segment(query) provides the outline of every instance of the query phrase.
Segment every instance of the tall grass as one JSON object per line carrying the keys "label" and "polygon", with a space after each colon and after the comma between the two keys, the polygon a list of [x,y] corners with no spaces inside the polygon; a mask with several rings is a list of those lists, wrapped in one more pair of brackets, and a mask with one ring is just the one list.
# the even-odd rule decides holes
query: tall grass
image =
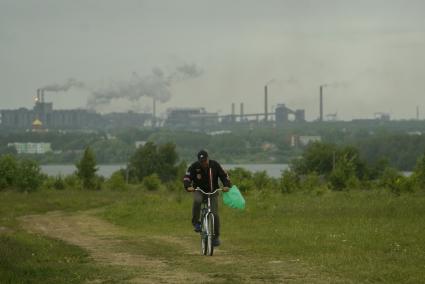
{"label": "tall grass", "polygon": [[114,283],[119,283],[130,277],[129,272],[120,271],[113,267],[100,266],[92,262],[87,252],[76,246],[42,236],[30,234],[24,231],[21,227],[17,217],[30,214],[41,213],[54,210],[77,211],[103,206],[120,197],[118,192],[104,192],[73,190],[60,191],[50,190],[41,190],[29,194],[12,191],[0,191],[0,283],[81,283],[98,280]]}
{"label": "tall grass", "polygon": [[[422,217],[425,213],[425,194],[419,193],[399,196],[383,191],[356,191],[352,192],[329,192],[321,196],[300,193],[283,195],[279,193],[251,193],[246,196],[247,208],[243,213],[222,206],[222,239],[239,254],[260,259],[281,259],[306,263],[324,272],[355,282],[421,283],[425,277],[425,221]],[[176,236],[184,236],[191,233],[190,222],[190,212],[191,200],[186,195],[157,193],[143,196],[138,200],[117,203],[108,207],[103,216],[116,224],[147,234],[172,234]]]}
{"label": "tall grass", "polygon": [[[300,194],[285,195],[279,198],[273,195],[256,201],[249,207],[245,215],[236,214],[229,218],[232,222],[225,223],[232,241],[237,240],[251,247],[253,251],[270,256],[290,256],[296,259],[302,259],[333,273],[340,274],[355,281],[365,282],[383,280],[387,282],[406,282],[418,283],[424,280],[425,246],[424,238],[425,230],[425,221],[422,217],[425,212],[425,198],[424,194],[397,196],[383,192],[331,192],[320,197]],[[244,220],[251,220],[246,226]]]}
{"label": "tall grass", "polygon": [[[283,261],[300,263],[314,270],[345,282],[362,283],[373,282],[396,283],[424,283],[425,276],[425,194],[420,192],[396,195],[386,191],[359,191],[337,192],[327,191],[321,195],[301,192],[286,194],[270,191],[253,191],[245,194],[247,206],[245,211],[237,211],[221,205],[222,233],[222,248],[246,261],[251,260],[253,266],[269,261]],[[71,278],[76,283],[102,275],[114,282],[119,282],[127,276],[121,272],[112,277],[108,269],[97,266],[90,262],[85,252],[78,248],[53,240],[28,234],[21,230],[16,220],[17,216],[54,210],[83,210],[98,207],[104,208],[99,216],[136,234],[145,236],[170,235],[178,239],[194,235],[190,224],[191,212],[191,194],[181,191],[148,191],[131,189],[126,191],[87,191],[67,190],[61,191],[47,190],[26,194],[11,192],[0,192],[0,226],[10,231],[0,234],[0,260],[0,282],[18,283],[30,279],[47,279],[46,283],[66,283],[67,274],[75,270],[80,277]],[[158,254],[172,264],[183,259],[175,256],[179,251],[167,244],[158,243],[153,239],[143,243],[139,249],[145,253]],[[194,269],[211,273],[210,269],[225,269],[229,281],[236,281],[244,273],[253,273],[248,266],[216,264],[209,267],[192,262]],[[69,259],[69,263],[55,266],[54,261]],[[133,250],[137,250],[140,243],[135,242]],[[270,282],[277,280],[271,275]]]}

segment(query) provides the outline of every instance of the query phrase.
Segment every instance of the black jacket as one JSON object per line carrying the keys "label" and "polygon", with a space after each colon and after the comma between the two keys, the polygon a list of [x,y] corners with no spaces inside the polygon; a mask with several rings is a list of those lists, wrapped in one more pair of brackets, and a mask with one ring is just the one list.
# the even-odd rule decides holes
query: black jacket
{"label": "black jacket", "polygon": [[219,188],[218,179],[219,177],[224,187],[231,187],[231,183],[227,173],[216,160],[209,160],[209,169],[203,169],[198,161],[190,165],[184,177],[184,186],[186,190],[191,186],[195,188],[198,187],[207,192],[211,192],[218,188]]}

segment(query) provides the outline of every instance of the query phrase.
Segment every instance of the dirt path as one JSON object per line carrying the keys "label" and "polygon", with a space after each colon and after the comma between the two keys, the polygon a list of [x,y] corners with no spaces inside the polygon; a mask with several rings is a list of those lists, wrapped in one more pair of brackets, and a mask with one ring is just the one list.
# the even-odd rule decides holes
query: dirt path
{"label": "dirt path", "polygon": [[165,261],[140,254],[122,251],[124,244],[130,235],[125,230],[91,215],[90,212],[83,212],[75,214],[66,214],[62,212],[51,212],[41,215],[31,215],[20,218],[25,229],[31,232],[62,240],[85,249],[89,252],[94,261],[108,265],[114,265],[139,269],[143,271],[143,275],[129,281],[133,283],[185,283],[192,282],[196,279],[202,282],[210,282],[210,279],[201,274],[179,269],[172,269]]}
{"label": "dirt path", "polygon": [[[261,263],[254,255],[251,260],[226,250],[221,249],[212,257],[203,257],[199,255],[198,243],[194,241],[194,237],[182,238],[176,238],[172,236],[141,236],[114,225],[94,216],[94,211],[77,212],[72,214],[57,211],[39,215],[32,215],[21,217],[20,220],[24,228],[30,232],[62,240],[87,250],[94,261],[104,265],[112,265],[125,269],[129,269],[137,275],[128,283],[191,283],[226,282],[230,274],[237,277],[239,283],[329,283],[329,279],[325,279],[312,271],[301,266],[296,261],[270,260]],[[156,256],[151,244],[152,242],[166,245],[172,248],[177,248],[183,256],[173,257]],[[239,272],[223,272],[218,269],[217,273],[203,273],[197,272],[193,265],[200,264],[209,266],[213,265],[220,267],[227,265],[238,268]],[[150,250],[150,253],[143,252],[143,249],[131,249],[142,247],[144,241],[149,243],[145,248]],[[99,279],[98,283],[103,283],[102,279]]]}

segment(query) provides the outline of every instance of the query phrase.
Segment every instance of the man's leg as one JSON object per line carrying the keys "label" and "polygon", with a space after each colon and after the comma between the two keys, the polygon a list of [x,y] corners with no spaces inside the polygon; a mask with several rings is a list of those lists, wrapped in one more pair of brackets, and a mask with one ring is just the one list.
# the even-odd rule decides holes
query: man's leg
{"label": "man's leg", "polygon": [[212,195],[211,198],[211,210],[213,213],[215,217],[214,220],[215,225],[214,228],[215,238],[216,236],[217,240],[220,234],[220,221],[218,211],[218,200],[219,196],[217,192],[216,194]]}
{"label": "man's leg", "polygon": [[194,225],[200,222],[200,215],[201,205],[203,198],[202,193],[198,191],[194,191],[196,192],[193,192],[193,197],[192,216],[192,224]]}

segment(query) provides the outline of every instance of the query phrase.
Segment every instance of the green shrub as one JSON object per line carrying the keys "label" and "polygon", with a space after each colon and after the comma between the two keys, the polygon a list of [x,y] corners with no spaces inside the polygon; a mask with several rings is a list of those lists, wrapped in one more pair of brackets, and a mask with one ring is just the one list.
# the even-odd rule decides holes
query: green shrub
{"label": "green shrub", "polygon": [[282,193],[290,193],[298,190],[300,186],[300,183],[299,178],[296,174],[296,173],[290,170],[286,170],[282,172],[279,185],[279,188]]}
{"label": "green shrub", "polygon": [[233,184],[237,186],[241,192],[247,192],[255,189],[257,187],[256,186],[253,180],[253,176],[252,172],[240,167],[236,167],[236,168],[229,170],[228,173],[230,179],[232,183]]}
{"label": "green shrub", "polygon": [[371,165],[369,171],[369,179],[379,179],[382,175],[386,168],[389,167],[389,162],[387,158],[383,157],[382,157]]}
{"label": "green shrub", "polygon": [[177,166],[177,175],[175,180],[181,183],[183,177],[184,177],[188,167],[187,163],[185,161],[181,161]]}
{"label": "green shrub", "polygon": [[155,172],[154,174],[147,176],[143,179],[142,183],[144,187],[145,188],[150,191],[158,190],[159,189],[161,185],[161,181],[159,177]]}
{"label": "green shrub", "polygon": [[321,196],[330,192],[331,192],[331,191],[327,184],[322,184],[318,186],[313,189],[312,192],[314,195]]}
{"label": "green shrub", "polygon": [[167,181],[174,180],[177,176],[179,170],[182,165],[176,166],[178,156],[175,148],[175,144],[169,143],[158,146],[152,142],[148,142],[143,147],[139,147],[132,157],[130,159],[129,169],[130,171],[131,179],[141,181],[146,177],[156,173],[162,181]]}
{"label": "green shrub", "polygon": [[84,189],[99,189],[99,182],[96,178],[96,173],[98,169],[96,166],[96,159],[94,154],[90,147],[87,147],[84,152],[83,156],[80,161],[75,164],[77,169],[76,174],[81,181]]}
{"label": "green shrub", "polygon": [[422,155],[417,161],[413,172],[411,176],[412,183],[417,187],[421,189],[425,189],[425,155]]}
{"label": "green shrub", "polygon": [[236,167],[233,169],[228,170],[228,174],[232,182],[236,184],[245,179],[252,179],[252,172],[249,171],[241,167]]}
{"label": "green shrub", "polygon": [[248,192],[252,191],[256,189],[256,187],[253,180],[251,179],[246,179],[242,180],[238,183],[232,183],[235,184],[237,186],[240,191],[245,193]]}
{"label": "green shrub", "polygon": [[5,155],[0,158],[0,189],[10,188],[14,186],[16,182],[16,180],[18,169],[18,165],[15,157],[11,155]]}
{"label": "green shrub", "polygon": [[20,161],[19,160],[16,181],[16,186],[18,190],[23,191],[34,191],[38,189],[42,183],[45,177],[42,173],[38,163],[32,160],[25,159]]}
{"label": "green shrub", "polygon": [[173,180],[175,181],[171,181],[165,184],[165,188],[170,191],[176,192],[180,191],[184,191],[184,187],[182,182],[178,180]]}
{"label": "green shrub", "polygon": [[256,188],[260,190],[275,188],[275,182],[273,178],[269,177],[265,171],[258,171],[253,174],[253,181],[255,185]]}
{"label": "green shrub", "polygon": [[314,172],[320,175],[330,179],[331,187],[335,190],[341,190],[347,187],[345,182],[352,174],[361,180],[367,179],[370,174],[370,171],[365,162],[360,159],[359,150],[351,146],[347,146],[343,147],[332,144],[316,142],[307,146],[300,159],[292,161],[291,168],[299,175],[307,175]]}
{"label": "green shrub", "polygon": [[387,189],[396,194],[399,195],[403,192],[413,192],[415,189],[415,185],[417,185],[416,181],[414,177],[409,178],[404,176],[394,168],[388,168],[384,170],[381,178],[378,183],[379,187]]}
{"label": "green shrub", "polygon": [[66,184],[64,180],[64,178],[61,178],[63,177],[59,175],[54,177],[48,176],[44,181],[42,187],[45,189],[51,189],[62,190],[66,188]]}
{"label": "green shrub", "polygon": [[301,190],[309,192],[311,192],[317,188],[325,184],[322,177],[317,174],[317,173],[314,172],[307,175],[308,176],[303,176],[300,180],[300,186]]}
{"label": "green shrub", "polygon": [[337,161],[335,167],[332,171],[329,176],[329,182],[332,189],[339,191],[346,189],[348,186],[348,181],[350,181],[351,185],[357,184],[358,179],[356,175],[356,165],[352,157],[347,154],[345,154]]}
{"label": "green shrub", "polygon": [[113,173],[106,183],[106,187],[111,190],[127,190],[128,188],[122,171],[117,171]]}
{"label": "green shrub", "polygon": [[42,186],[43,189],[47,189],[49,190],[53,189],[54,179],[54,177],[48,176],[47,175],[46,179],[44,179]]}
{"label": "green shrub", "polygon": [[350,190],[362,189],[362,182],[354,175],[353,175],[349,177],[346,182],[345,185],[346,186],[345,189]]}
{"label": "green shrub", "polygon": [[96,190],[101,190],[103,187],[105,182],[105,178],[102,176],[95,176],[94,181],[94,185],[93,189]]}
{"label": "green shrub", "polygon": [[82,189],[82,186],[81,181],[76,174],[71,174],[73,175],[69,175],[65,176],[64,181],[66,187],[73,189]]}
{"label": "green shrub", "polygon": [[417,187],[414,180],[411,178],[403,176],[401,176],[398,180],[397,186],[398,186],[400,190],[399,191],[400,193],[404,192],[405,193],[411,193],[415,191]]}
{"label": "green shrub", "polygon": [[59,175],[55,177],[53,183],[53,188],[57,190],[62,190],[66,188],[66,185],[64,180],[61,175]]}
{"label": "green shrub", "polygon": [[336,146],[332,144],[320,143],[321,142],[316,142],[308,145],[304,151],[301,158],[293,161],[291,166],[298,175],[304,175],[308,174],[312,172],[316,172],[320,174],[325,174],[329,173],[332,169],[333,156],[336,151]]}

